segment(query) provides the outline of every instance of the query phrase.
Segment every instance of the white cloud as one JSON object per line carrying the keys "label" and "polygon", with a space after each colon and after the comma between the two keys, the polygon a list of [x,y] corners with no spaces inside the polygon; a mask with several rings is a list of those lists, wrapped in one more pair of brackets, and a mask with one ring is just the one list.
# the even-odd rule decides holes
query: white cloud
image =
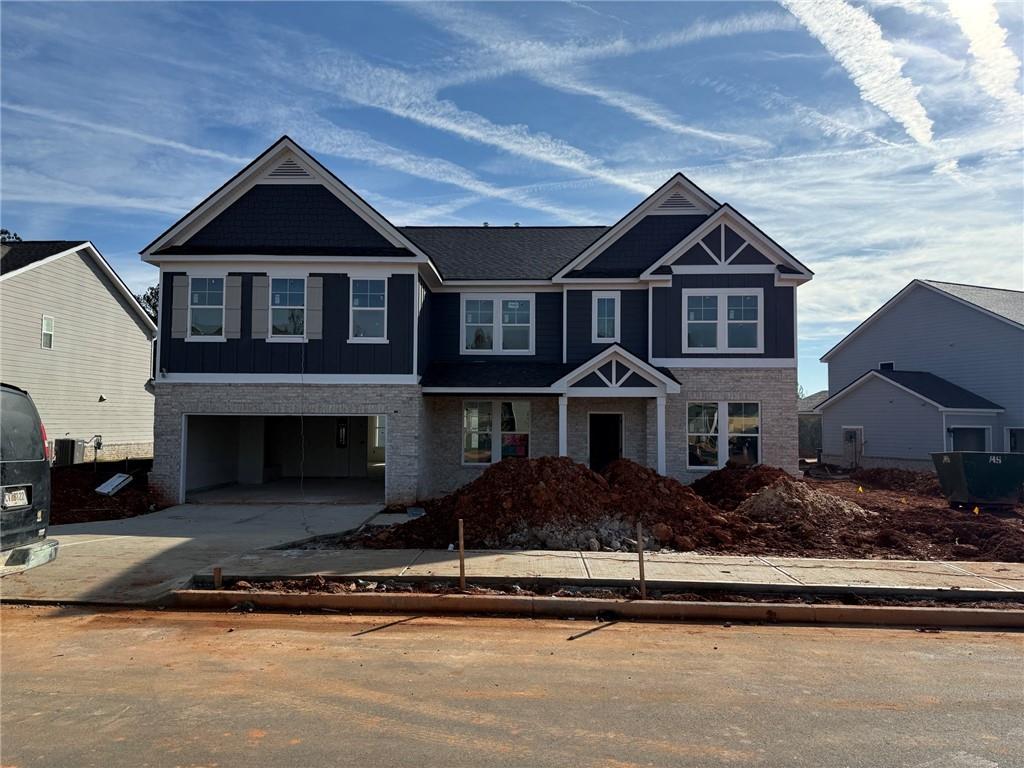
{"label": "white cloud", "polygon": [[986,92],[1005,106],[1012,115],[1019,118],[1022,106],[1022,96],[1016,85],[1020,76],[1021,62],[1007,44],[1007,32],[1000,24],[995,4],[987,0],[948,0],[949,9],[969,43],[969,50],[974,59],[971,69],[973,76]]}
{"label": "white cloud", "polygon": [[881,29],[865,10],[851,6],[843,0],[780,0],[821,43],[847,71],[859,89],[864,100],[878,107],[904,127],[909,135],[921,144],[929,144],[932,140],[932,122],[918,98],[918,89],[902,72],[903,61],[895,54],[892,44],[883,38]]}

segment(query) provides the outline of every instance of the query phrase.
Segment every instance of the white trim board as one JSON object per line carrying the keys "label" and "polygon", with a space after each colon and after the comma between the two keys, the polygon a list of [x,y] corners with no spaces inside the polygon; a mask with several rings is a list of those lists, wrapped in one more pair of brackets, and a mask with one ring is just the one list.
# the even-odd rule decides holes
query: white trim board
{"label": "white trim board", "polygon": [[[651,365],[640,359],[617,344],[613,344],[579,366],[552,384],[552,389],[559,389],[567,394],[572,395],[571,385],[597,370],[610,360],[616,360],[637,371],[645,377],[661,383],[666,393],[672,394],[680,392],[680,383],[667,377]],[[621,392],[627,389],[640,389],[638,388],[617,388],[609,387],[606,391],[609,396],[616,396],[613,392]],[[648,396],[653,396],[659,387],[653,387],[654,392],[648,391]]]}
{"label": "white trim board", "polygon": [[995,413],[1004,412],[1005,408],[996,408],[992,409],[982,408],[970,409],[946,407],[895,381],[884,376],[876,370],[870,370],[863,374],[838,392],[817,405],[812,412],[821,412],[825,407],[834,403],[859,387],[873,377],[877,378],[934,407],[939,411],[945,413]]}
{"label": "white trim board", "polygon": [[414,385],[419,383],[419,376],[414,374],[326,374],[272,373],[161,373],[154,381],[155,385],[192,384],[352,384],[389,385],[400,384]]}
{"label": "white trim board", "polygon": [[756,356],[754,357],[697,357],[653,358],[651,361],[653,365],[665,368],[793,368],[797,367],[796,358],[768,358]]}

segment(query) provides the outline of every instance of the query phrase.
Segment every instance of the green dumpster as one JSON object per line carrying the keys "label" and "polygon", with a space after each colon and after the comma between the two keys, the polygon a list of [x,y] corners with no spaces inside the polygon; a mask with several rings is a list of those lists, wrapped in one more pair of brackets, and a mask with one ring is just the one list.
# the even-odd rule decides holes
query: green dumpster
{"label": "green dumpster", "polygon": [[1024,453],[1002,453],[958,451],[931,454],[943,492],[949,500],[951,505],[985,506],[1004,505],[1015,505],[1024,499]]}

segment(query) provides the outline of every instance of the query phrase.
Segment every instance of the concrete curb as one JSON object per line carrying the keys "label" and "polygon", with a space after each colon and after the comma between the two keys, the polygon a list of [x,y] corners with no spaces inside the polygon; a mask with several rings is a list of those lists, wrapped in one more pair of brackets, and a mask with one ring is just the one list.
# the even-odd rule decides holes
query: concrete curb
{"label": "concrete curb", "polygon": [[637,601],[539,596],[478,595],[453,594],[433,595],[400,593],[312,594],[236,591],[192,590],[176,590],[172,596],[172,607],[196,610],[228,610],[246,603],[263,610],[367,612],[442,614],[491,614],[553,618],[611,616],[622,619],[662,621],[742,622],[996,629],[1024,629],[1024,610],[1009,610],[931,607],[816,605],[800,604],[654,601]]}

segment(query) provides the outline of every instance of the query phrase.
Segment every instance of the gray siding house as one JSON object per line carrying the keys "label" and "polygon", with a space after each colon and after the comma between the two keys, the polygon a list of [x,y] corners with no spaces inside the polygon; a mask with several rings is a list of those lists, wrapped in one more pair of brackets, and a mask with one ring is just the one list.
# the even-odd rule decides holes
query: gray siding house
{"label": "gray siding house", "polygon": [[1024,452],[1024,292],[915,279],[821,358],[828,365],[829,397],[816,408],[822,415],[823,459],[840,465],[885,466],[932,469],[929,453],[947,450],[1005,451]]}
{"label": "gray siding house", "polygon": [[[154,397],[147,383],[152,375],[152,349],[156,326],[97,249],[89,241],[25,241],[0,244],[0,379],[29,391],[39,410],[50,442],[61,437],[86,440],[102,435],[102,446],[97,455],[102,460],[152,456]],[[94,451],[88,448],[85,455],[91,460]]]}
{"label": "gray siding house", "polygon": [[567,456],[598,469],[623,456],[687,481],[731,461],[797,468],[795,323],[798,287],[813,277],[806,267],[730,206],[716,201],[681,174],[676,174],[610,227],[396,227],[288,137],[283,137],[143,250],[142,259],[161,268],[161,288],[156,393],[154,482],[173,500],[258,492],[262,495],[347,500],[378,483],[377,495],[395,504],[449,492],[505,457]]}

